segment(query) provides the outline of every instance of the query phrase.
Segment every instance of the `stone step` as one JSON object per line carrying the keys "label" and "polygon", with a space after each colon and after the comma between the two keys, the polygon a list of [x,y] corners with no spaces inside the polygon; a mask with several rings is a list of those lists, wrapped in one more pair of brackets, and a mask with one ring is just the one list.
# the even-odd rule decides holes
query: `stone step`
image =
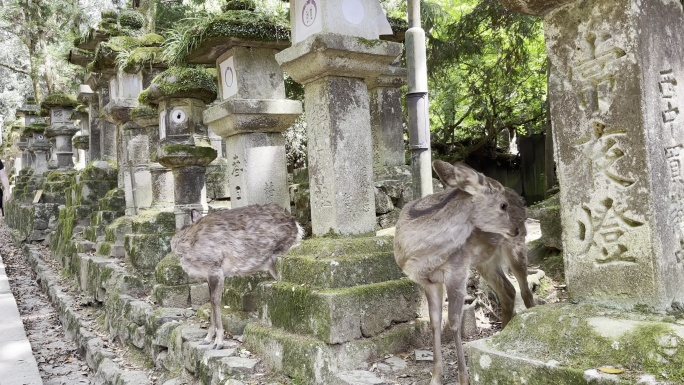
{"label": "stone step", "polygon": [[289,332],[313,337],[330,344],[337,344],[378,335],[396,323],[406,322],[416,318],[422,296],[420,287],[406,278],[402,279],[347,288],[327,289],[316,289],[303,285],[286,282],[264,282],[259,285],[257,291],[257,303],[259,319],[266,324],[283,329]]}
{"label": "stone step", "polygon": [[96,244],[93,242],[86,240],[81,240],[77,245],[77,252],[80,253],[88,253],[96,251],[96,247],[95,249]]}
{"label": "stone step", "polygon": [[394,326],[377,336],[334,345],[329,345],[315,338],[290,333],[282,329],[267,326],[257,322],[248,323],[243,336],[246,348],[257,354],[267,366],[292,378],[293,383],[320,384],[333,384],[338,373],[364,367],[374,357],[381,357],[387,354],[397,354],[406,352],[429,337],[429,326],[427,322],[413,321]]}
{"label": "stone step", "polygon": [[283,281],[323,288],[335,288],[350,287],[399,279],[405,276],[395,262],[393,255],[393,242],[391,237],[360,237],[356,238],[317,238],[304,241],[301,245],[290,250],[286,256],[278,260],[277,269]]}

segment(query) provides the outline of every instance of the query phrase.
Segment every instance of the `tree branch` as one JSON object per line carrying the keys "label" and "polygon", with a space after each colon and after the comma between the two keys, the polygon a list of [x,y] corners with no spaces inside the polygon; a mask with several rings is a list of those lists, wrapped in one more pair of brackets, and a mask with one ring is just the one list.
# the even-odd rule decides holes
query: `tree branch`
{"label": "tree branch", "polygon": [[23,69],[11,66],[12,65],[5,64],[0,62],[0,67],[2,67],[10,70],[17,73],[23,74],[30,77],[31,75],[29,72]]}

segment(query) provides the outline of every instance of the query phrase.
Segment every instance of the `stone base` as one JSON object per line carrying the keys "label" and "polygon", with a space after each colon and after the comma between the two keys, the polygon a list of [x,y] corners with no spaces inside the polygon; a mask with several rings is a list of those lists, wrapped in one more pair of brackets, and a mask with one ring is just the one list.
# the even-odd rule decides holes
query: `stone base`
{"label": "stone base", "polygon": [[365,367],[370,359],[374,357],[381,357],[387,354],[396,354],[407,351],[412,346],[422,345],[421,341],[429,336],[429,328],[427,322],[411,322],[396,326],[381,334],[371,338],[365,338],[341,344],[329,345],[318,339],[290,333],[277,328],[273,328],[257,323],[249,323],[246,327],[244,333],[245,346],[250,350],[257,353],[271,369],[291,377],[294,383],[319,384],[331,384],[336,374],[340,372]]}
{"label": "stone base", "polygon": [[[519,313],[502,332],[488,339],[471,342],[467,345],[469,371],[472,384],[666,384],[683,383],[684,379],[684,322],[680,317],[625,312],[592,306],[563,303],[536,307]],[[617,368],[621,373],[611,374],[608,368]]]}

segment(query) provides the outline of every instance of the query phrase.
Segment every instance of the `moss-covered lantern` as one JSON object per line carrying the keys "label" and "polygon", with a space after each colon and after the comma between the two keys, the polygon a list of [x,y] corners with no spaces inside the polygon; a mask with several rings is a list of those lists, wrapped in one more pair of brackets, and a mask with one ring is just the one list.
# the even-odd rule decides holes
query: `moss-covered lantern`
{"label": "moss-covered lantern", "polygon": [[45,133],[47,137],[54,141],[53,156],[51,160],[55,162],[56,168],[61,170],[72,169],[74,165],[73,160],[73,155],[72,138],[79,129],[74,124],[70,117],[78,103],[74,95],[55,93],[47,96],[41,105],[42,108],[49,110],[49,115],[50,123]]}

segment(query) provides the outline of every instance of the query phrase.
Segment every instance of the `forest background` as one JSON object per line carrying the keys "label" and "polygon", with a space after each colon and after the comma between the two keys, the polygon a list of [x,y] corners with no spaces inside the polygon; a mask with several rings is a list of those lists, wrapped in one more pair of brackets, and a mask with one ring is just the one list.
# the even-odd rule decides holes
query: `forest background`
{"label": "forest background", "polygon": [[[547,62],[540,19],[510,12],[501,6],[498,0],[431,0],[421,2],[422,25],[427,37],[431,140],[433,157],[452,161],[468,159],[489,159],[515,170],[520,159],[511,138],[543,135],[550,130],[547,109]],[[283,23],[288,23],[288,3],[277,0],[131,0],[85,0],[0,0],[0,118],[4,129],[14,124],[14,110],[23,104],[28,96],[34,96],[39,103],[49,93],[63,92],[75,94],[85,75],[85,69],[68,63],[68,56],[77,41],[87,34],[100,22],[102,11],[120,11],[135,6],[143,13],[146,32],[155,32],[166,38],[163,60],[183,65],[178,49],[191,29],[220,15],[227,1],[255,1],[256,11],[281,17]],[[288,140],[288,159],[295,167],[306,164],[306,131],[303,119],[286,133]],[[381,2],[389,17],[406,23],[406,1],[388,0]],[[303,94],[301,87],[288,80],[288,96],[301,99]],[[547,157],[552,164],[551,151],[547,148]],[[548,178],[547,189],[553,181]]]}

